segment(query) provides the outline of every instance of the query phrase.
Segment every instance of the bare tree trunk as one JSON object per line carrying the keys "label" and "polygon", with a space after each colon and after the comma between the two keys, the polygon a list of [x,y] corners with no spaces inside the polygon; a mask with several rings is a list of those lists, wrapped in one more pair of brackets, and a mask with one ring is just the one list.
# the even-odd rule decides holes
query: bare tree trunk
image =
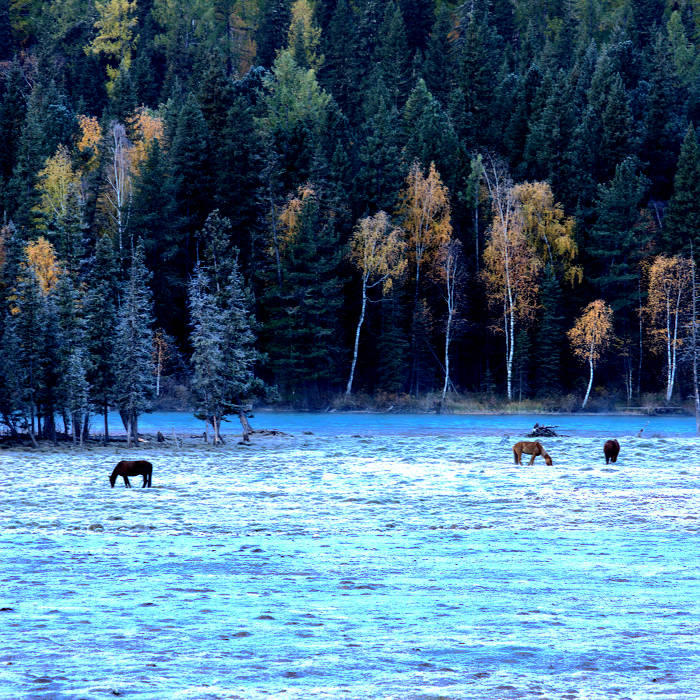
{"label": "bare tree trunk", "polygon": [[241,423],[243,429],[242,436],[243,442],[248,443],[250,442],[250,436],[253,432],[244,409],[239,409],[239,419]]}
{"label": "bare tree trunk", "polygon": [[700,389],[698,379],[698,354],[697,321],[697,298],[696,275],[696,268],[694,259],[691,259],[691,266],[692,301],[691,314],[692,312],[691,324],[693,379],[694,399],[696,426],[696,433],[700,435]]}
{"label": "bare tree trunk", "polygon": [[103,407],[104,427],[104,441],[106,445],[109,441],[108,413],[109,409],[107,403],[105,403]]}
{"label": "bare tree trunk", "polygon": [[637,389],[637,396],[641,397],[641,385],[643,361],[643,313],[641,289],[641,273],[638,279],[638,294],[639,308],[638,312],[639,322],[639,351],[638,366]]}
{"label": "bare tree trunk", "polygon": [[589,397],[592,386],[594,366],[592,357],[589,357],[589,361],[590,373],[588,386],[582,406],[582,408],[585,408]]}
{"label": "bare tree trunk", "polygon": [[670,400],[672,389],[672,365],[671,348],[672,344],[670,330],[670,307],[668,297],[666,298],[666,327],[667,333],[666,337],[667,347],[667,377],[666,400],[667,404]]}
{"label": "bare tree trunk", "polygon": [[350,375],[347,383],[346,392],[346,397],[351,394],[358,354],[360,331],[365,318],[367,295],[366,283],[367,279],[365,274],[362,283],[362,297],[361,312],[355,334],[354,349]]}
{"label": "bare tree trunk", "polygon": [[448,312],[448,317],[445,340],[445,366],[444,383],[442,393],[442,400],[444,403],[450,380],[449,348],[451,340],[451,324],[452,316],[451,312]]}
{"label": "bare tree trunk", "polygon": [[35,435],[35,427],[34,406],[31,407],[31,412],[29,426],[29,432],[30,438],[34,447],[39,447]]}

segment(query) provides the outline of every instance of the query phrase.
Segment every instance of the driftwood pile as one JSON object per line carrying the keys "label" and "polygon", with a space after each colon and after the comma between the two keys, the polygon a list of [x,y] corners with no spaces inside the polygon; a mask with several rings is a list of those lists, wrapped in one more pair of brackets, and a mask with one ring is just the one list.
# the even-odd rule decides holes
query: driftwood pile
{"label": "driftwood pile", "polygon": [[557,437],[558,435],[554,429],[560,426],[541,426],[537,423],[534,424],[533,431],[527,434],[527,437]]}

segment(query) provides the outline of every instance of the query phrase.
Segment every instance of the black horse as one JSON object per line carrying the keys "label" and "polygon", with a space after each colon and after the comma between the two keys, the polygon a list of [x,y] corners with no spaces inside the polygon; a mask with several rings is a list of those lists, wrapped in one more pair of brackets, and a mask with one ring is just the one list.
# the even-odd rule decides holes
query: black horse
{"label": "black horse", "polygon": [[125,487],[132,487],[127,476],[143,475],[143,481],[142,488],[147,486],[151,488],[152,466],[150,462],[143,460],[138,460],[134,461],[121,461],[117,464],[109,478],[111,487],[114,487],[117,477],[120,476],[124,477]]}

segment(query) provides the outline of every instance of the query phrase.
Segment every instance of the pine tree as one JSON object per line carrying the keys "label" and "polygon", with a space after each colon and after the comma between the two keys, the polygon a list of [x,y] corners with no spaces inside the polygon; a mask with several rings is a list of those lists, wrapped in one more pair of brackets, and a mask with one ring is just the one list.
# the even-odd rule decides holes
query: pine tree
{"label": "pine tree", "polygon": [[[245,403],[263,386],[254,376],[253,367],[259,356],[255,348],[255,338],[252,328],[255,322],[251,314],[251,297],[244,287],[237,260],[237,251],[233,251],[231,270],[225,289],[217,290],[205,268],[198,264],[189,286],[189,302],[192,330],[191,336],[193,375],[192,386],[197,401],[196,416],[208,422],[214,430],[214,443],[223,442],[220,435],[220,424],[225,417],[235,412],[242,416],[245,409]],[[242,418],[244,438],[247,442],[246,421]]]}
{"label": "pine tree", "polygon": [[290,0],[266,0],[262,17],[256,37],[257,51],[257,62],[264,67],[270,67],[274,62],[277,51],[286,45],[288,28],[291,20]]}
{"label": "pine tree", "polygon": [[534,353],[536,384],[539,396],[545,398],[560,391],[561,385],[561,349],[564,345],[565,335],[561,288],[551,265],[547,265],[543,277],[541,292],[541,316],[536,336],[538,341],[534,344]]}
{"label": "pine tree", "polygon": [[408,96],[411,82],[411,61],[406,33],[406,28],[400,7],[393,3],[387,4],[378,44],[375,53],[375,60],[379,64],[384,84],[387,88],[391,104],[398,109],[402,108]]}
{"label": "pine tree", "polygon": [[459,159],[459,144],[450,120],[433,96],[429,92],[423,79],[420,79],[407,101],[403,113],[404,130],[408,137],[404,151],[404,160],[410,163],[416,161],[423,163],[434,162],[439,172],[445,174],[445,182],[449,189],[454,189],[458,175]]}
{"label": "pine tree", "polygon": [[433,0],[399,0],[399,4],[402,12],[406,28],[408,48],[412,52],[425,50],[431,28],[433,25],[435,17],[435,4]]}
{"label": "pine tree", "polygon": [[25,268],[16,283],[16,299],[14,303],[14,312],[10,317],[6,326],[3,346],[8,353],[4,367],[4,379],[12,399],[12,407],[26,427],[34,444],[36,445],[37,421],[39,416],[47,362],[45,342],[48,323],[47,304],[34,268],[30,266]]}
{"label": "pine tree", "polygon": [[453,28],[453,21],[452,12],[447,5],[441,4],[437,9],[435,19],[425,51],[425,59],[422,72],[429,90],[439,101],[443,107],[447,106],[450,86],[454,70],[452,62],[453,55],[450,44],[449,35]]}
{"label": "pine tree", "polygon": [[681,149],[674,181],[674,189],[663,221],[662,240],[664,251],[669,254],[687,253],[691,244],[694,251],[700,251],[700,162],[697,138],[692,123],[688,128]]}
{"label": "pine tree", "polygon": [[323,36],[325,61],[320,72],[320,78],[323,85],[333,96],[345,114],[353,116],[358,107],[362,68],[359,56],[364,54],[359,53],[355,40],[354,26],[357,20],[354,12],[348,0],[338,0],[328,30]]}
{"label": "pine tree", "polygon": [[359,149],[359,166],[354,182],[355,197],[358,215],[380,211],[393,211],[406,173],[406,166],[402,156],[402,148],[404,140],[402,123],[398,111],[390,105],[380,78],[378,77],[376,85],[368,103],[369,109],[368,117],[362,128],[362,138]]}
{"label": "pine tree", "polygon": [[341,284],[338,274],[340,255],[333,214],[322,206],[323,202],[311,185],[306,185],[290,200],[280,216],[279,249],[279,279],[272,259],[262,305],[266,315],[264,332],[270,364],[276,381],[289,397],[294,397],[297,390],[301,393],[301,400],[314,403],[320,399],[320,393],[336,380],[340,336],[338,322],[341,299],[339,295]]}
{"label": "pine tree", "polygon": [[117,324],[117,266],[113,245],[108,236],[100,236],[97,241],[94,254],[88,274],[87,287],[84,298],[83,314],[85,319],[85,345],[88,356],[88,365],[87,379],[89,384],[91,405],[104,416],[104,440],[109,441],[108,414],[109,408],[114,399],[115,369],[116,356],[114,351],[115,331]]}
{"label": "pine tree", "polygon": [[138,418],[141,413],[150,409],[153,394],[152,325],[152,308],[151,295],[148,285],[150,275],[144,263],[144,254],[142,246],[138,244],[133,254],[128,278],[124,288],[114,344],[115,356],[115,404],[118,408],[127,432],[127,439],[130,445],[132,438],[138,445]]}
{"label": "pine tree", "polygon": [[59,332],[58,347],[59,364],[58,369],[57,404],[60,412],[67,416],[72,429],[73,441],[83,443],[84,437],[84,427],[87,423],[89,388],[87,377],[88,367],[88,359],[85,346],[86,341],[84,320],[78,313],[83,304],[69,275],[64,272],[59,279],[54,290],[54,294]]}
{"label": "pine tree", "polygon": [[14,59],[10,65],[0,106],[0,132],[4,136],[0,140],[0,204],[6,212],[11,203],[6,192],[8,182],[12,176],[13,170],[17,161],[21,135],[26,114],[27,106],[23,91],[25,80],[24,74],[18,60]]}
{"label": "pine tree", "polygon": [[210,288],[210,281],[205,271],[198,265],[189,284],[188,294],[192,329],[190,340],[193,349],[191,362],[193,367],[192,387],[196,402],[195,416],[210,423],[214,431],[214,445],[220,441],[220,424],[227,411],[227,399],[224,375],[226,358],[224,352],[224,325],[221,315],[221,309],[215,294]]}

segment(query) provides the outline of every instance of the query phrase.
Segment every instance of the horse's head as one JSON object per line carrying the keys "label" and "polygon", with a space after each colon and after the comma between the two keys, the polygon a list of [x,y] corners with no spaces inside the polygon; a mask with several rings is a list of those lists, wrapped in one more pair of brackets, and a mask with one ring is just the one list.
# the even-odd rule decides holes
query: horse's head
{"label": "horse's head", "polygon": [[547,466],[552,466],[553,464],[551,457],[546,453],[543,455]]}
{"label": "horse's head", "polygon": [[114,487],[116,480],[117,476],[116,473],[112,473],[109,477],[110,484],[112,488]]}

